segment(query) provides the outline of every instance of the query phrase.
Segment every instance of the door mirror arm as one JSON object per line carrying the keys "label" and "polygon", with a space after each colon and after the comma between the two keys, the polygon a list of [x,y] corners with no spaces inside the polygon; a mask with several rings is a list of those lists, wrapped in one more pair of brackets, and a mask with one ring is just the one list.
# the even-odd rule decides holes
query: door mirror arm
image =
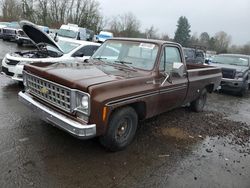
{"label": "door mirror arm", "polygon": [[165,83],[167,81],[172,84],[172,77],[171,73],[169,74],[166,72],[164,72],[164,74],[165,78],[161,84],[162,87]]}

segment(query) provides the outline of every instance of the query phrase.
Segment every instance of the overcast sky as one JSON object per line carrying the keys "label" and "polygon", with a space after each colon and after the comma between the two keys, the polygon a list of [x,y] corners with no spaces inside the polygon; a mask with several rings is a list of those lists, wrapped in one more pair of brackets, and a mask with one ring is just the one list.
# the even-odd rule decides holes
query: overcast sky
{"label": "overcast sky", "polygon": [[99,0],[104,16],[110,17],[128,12],[132,12],[141,22],[142,31],[146,28],[148,28],[152,25],[158,29],[158,34],[167,33],[172,38],[176,29],[177,21],[180,16],[186,16],[191,26],[191,34],[195,33],[199,34],[204,31],[207,31],[211,36],[220,31],[224,31],[232,36],[232,43],[239,45],[250,42],[250,0]]}

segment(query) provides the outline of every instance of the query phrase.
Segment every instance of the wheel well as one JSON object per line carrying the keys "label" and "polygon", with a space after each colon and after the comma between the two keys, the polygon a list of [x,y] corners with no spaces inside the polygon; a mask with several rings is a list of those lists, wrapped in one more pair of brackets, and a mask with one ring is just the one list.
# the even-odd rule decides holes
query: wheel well
{"label": "wheel well", "polygon": [[209,93],[212,93],[214,89],[214,84],[209,84],[211,85],[207,85],[206,88]]}
{"label": "wheel well", "polygon": [[129,106],[130,106],[137,112],[139,120],[143,120],[145,118],[146,114],[146,106],[145,102],[137,102],[135,103],[129,104]]}
{"label": "wheel well", "polygon": [[138,119],[141,120],[145,119],[146,113],[146,106],[145,102],[136,102],[134,103],[133,103],[123,106],[118,107],[112,110],[112,111],[108,119],[110,119],[110,118],[114,112],[124,107],[128,106],[133,108],[136,112],[138,116]]}

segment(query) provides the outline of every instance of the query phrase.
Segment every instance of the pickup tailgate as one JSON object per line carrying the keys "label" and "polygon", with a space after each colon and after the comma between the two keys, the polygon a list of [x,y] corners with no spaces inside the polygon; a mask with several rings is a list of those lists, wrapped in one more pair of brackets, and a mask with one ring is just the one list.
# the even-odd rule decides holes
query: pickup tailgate
{"label": "pickup tailgate", "polygon": [[187,73],[188,81],[189,85],[185,102],[186,103],[190,102],[194,100],[198,97],[201,90],[205,87],[207,87],[208,91],[211,92],[218,88],[218,87],[220,84],[222,76],[221,69],[217,67],[213,67],[199,64],[187,64]]}

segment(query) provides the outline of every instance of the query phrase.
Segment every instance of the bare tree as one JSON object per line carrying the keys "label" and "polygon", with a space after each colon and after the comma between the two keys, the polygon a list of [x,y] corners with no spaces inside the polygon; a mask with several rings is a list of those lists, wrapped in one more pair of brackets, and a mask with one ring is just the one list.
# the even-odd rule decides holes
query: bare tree
{"label": "bare tree", "polygon": [[48,0],[38,0],[38,6],[36,12],[37,18],[37,22],[43,25],[48,25],[49,20],[48,19],[49,17],[48,2],[49,4]]}
{"label": "bare tree", "polygon": [[203,32],[202,34],[201,32],[199,39],[199,43],[200,45],[205,47],[208,48],[209,47],[209,43],[210,37],[208,33],[207,32]]}
{"label": "bare tree", "polygon": [[161,35],[161,40],[170,41],[171,41],[171,40],[168,34],[164,33]]}
{"label": "bare tree", "polygon": [[2,8],[1,6],[2,10],[3,18],[7,20],[18,20],[21,16],[22,10],[21,6],[22,7],[19,1],[15,0],[3,0],[2,3]]}
{"label": "bare tree", "polygon": [[50,14],[49,15],[51,24],[54,25],[60,25],[64,23],[65,23],[67,14],[66,16],[69,1],[67,0],[49,0],[50,7],[49,5]]}
{"label": "bare tree", "polygon": [[117,16],[112,18],[109,25],[110,25],[110,29],[114,34],[115,36],[132,37],[137,37],[141,35],[140,30],[139,32],[140,24],[140,23],[138,19],[131,13],[125,13],[125,14]]}
{"label": "bare tree", "polygon": [[214,39],[215,37],[215,41],[216,51],[220,53],[224,53],[228,51],[227,50],[231,42],[231,36],[229,36],[226,32],[222,31],[221,31],[217,33],[216,32]]}
{"label": "bare tree", "polygon": [[159,37],[157,33],[157,29],[155,28],[154,28],[153,24],[151,27],[145,30],[145,32],[146,38],[151,39],[158,39]]}
{"label": "bare tree", "polygon": [[230,53],[243,54],[250,55],[250,42],[249,42],[246,44],[241,46],[233,45],[228,49],[229,54]]}
{"label": "bare tree", "polygon": [[101,14],[99,10],[100,4],[95,0],[72,0],[69,4],[69,10],[67,13],[67,17],[66,21],[69,22],[77,24],[80,26],[85,27],[91,29],[95,31],[99,31],[100,29],[100,27],[102,27],[104,22]]}

